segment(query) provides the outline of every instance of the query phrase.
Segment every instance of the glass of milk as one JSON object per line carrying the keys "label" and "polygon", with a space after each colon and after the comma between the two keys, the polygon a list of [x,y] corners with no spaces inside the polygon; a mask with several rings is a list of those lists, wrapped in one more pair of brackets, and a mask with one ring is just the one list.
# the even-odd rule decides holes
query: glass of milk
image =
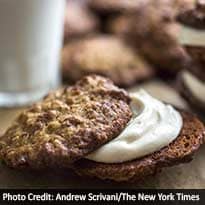
{"label": "glass of milk", "polygon": [[0,106],[16,106],[28,104],[42,98],[49,90],[59,86],[59,64],[60,52],[62,44],[63,31],[64,11],[66,0],[0,0]]}

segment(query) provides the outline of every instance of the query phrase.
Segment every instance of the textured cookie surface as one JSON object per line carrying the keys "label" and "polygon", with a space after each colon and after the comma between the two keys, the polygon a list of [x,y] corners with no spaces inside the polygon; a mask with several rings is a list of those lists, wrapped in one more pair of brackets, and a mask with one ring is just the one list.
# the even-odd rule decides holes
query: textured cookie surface
{"label": "textured cookie surface", "polygon": [[116,181],[124,181],[135,182],[141,180],[150,175],[153,175],[160,171],[164,167],[176,165],[182,163],[189,162],[192,158],[193,153],[196,151],[203,142],[205,138],[205,129],[202,123],[196,118],[192,115],[186,113],[182,113],[183,119],[183,127],[180,134],[175,141],[173,141],[170,145],[163,148],[159,151],[141,158],[128,162],[116,164],[109,164],[99,163],[84,159],[77,161],[74,165],[74,170],[79,174],[93,177],[97,177],[101,179],[108,179]]}
{"label": "textured cookie surface", "polygon": [[112,80],[118,85],[127,86],[132,84],[137,81],[146,79],[153,75],[153,71],[149,65],[130,48],[122,42],[119,38],[111,36],[99,36],[78,41],[72,43],[64,48],[62,55],[62,66],[64,79],[66,79],[69,81],[74,82],[82,77],[82,76],[90,74],[99,74],[108,77]]}
{"label": "textured cookie surface", "polygon": [[0,156],[9,166],[18,168],[23,167],[39,168],[69,166],[70,163],[84,156],[118,135],[124,128],[130,119],[132,114],[129,105],[130,98],[125,91],[114,86],[112,82],[105,78],[97,76],[89,76],[83,78],[73,86],[65,88],[49,94],[43,101],[34,105],[20,115],[0,139]]}

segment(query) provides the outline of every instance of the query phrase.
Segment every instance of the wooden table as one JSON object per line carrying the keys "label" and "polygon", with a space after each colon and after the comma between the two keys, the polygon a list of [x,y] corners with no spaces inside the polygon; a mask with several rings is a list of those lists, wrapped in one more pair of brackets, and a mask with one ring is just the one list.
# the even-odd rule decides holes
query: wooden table
{"label": "wooden table", "polygon": [[[115,183],[108,181],[101,181],[96,179],[84,178],[80,178],[74,174],[71,170],[61,171],[54,171],[50,170],[48,173],[43,172],[19,171],[11,169],[2,165],[0,169],[0,188],[37,188],[41,187],[46,188],[101,188],[146,188],[205,188],[205,146],[204,144],[196,154],[193,161],[190,163],[172,167],[164,169],[162,173],[158,174],[157,176],[148,178],[146,182],[138,184]],[[154,96],[160,99],[186,109],[189,109],[187,105],[172,88],[159,81],[154,81],[141,86],[144,88]],[[22,108],[20,109],[0,109],[0,132],[4,132],[4,131],[15,117],[24,109]],[[131,88],[131,90],[138,89],[138,86]]]}

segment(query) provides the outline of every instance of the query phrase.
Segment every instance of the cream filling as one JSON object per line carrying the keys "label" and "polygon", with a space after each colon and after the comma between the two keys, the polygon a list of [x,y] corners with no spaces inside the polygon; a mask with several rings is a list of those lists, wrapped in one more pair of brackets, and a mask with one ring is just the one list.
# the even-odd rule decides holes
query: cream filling
{"label": "cream filling", "polygon": [[182,77],[186,87],[187,87],[194,97],[201,101],[201,102],[205,103],[205,82],[200,81],[199,79],[189,72],[187,71],[183,71],[182,73]]}
{"label": "cream filling", "polygon": [[198,46],[205,46],[205,30],[202,30],[196,29],[180,24],[180,29],[178,38],[179,42],[183,45]]}
{"label": "cream filling", "polygon": [[118,163],[133,160],[152,153],[161,149],[166,146],[174,140],[179,134],[182,127],[183,121],[181,116],[171,105],[167,105],[156,99],[152,97],[147,93],[143,89],[138,91],[130,94],[132,100],[131,104],[131,108],[133,113],[133,117],[130,121],[127,126],[118,137],[109,142],[87,156],[86,158],[97,162],[110,163]]}

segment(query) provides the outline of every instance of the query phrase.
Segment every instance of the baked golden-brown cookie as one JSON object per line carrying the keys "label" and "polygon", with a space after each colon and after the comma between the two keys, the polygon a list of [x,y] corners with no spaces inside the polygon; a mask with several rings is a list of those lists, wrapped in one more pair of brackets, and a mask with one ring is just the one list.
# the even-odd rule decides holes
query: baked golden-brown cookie
{"label": "baked golden-brown cookie", "polygon": [[149,64],[145,62],[143,58],[138,55],[120,39],[113,36],[106,35],[102,36],[98,36],[91,38],[80,40],[72,43],[64,47],[62,54],[62,64],[63,78],[69,82],[74,82],[82,77],[82,76],[90,74],[97,74],[105,76],[110,78],[116,84],[122,86],[129,86],[135,83],[135,82],[144,80],[149,78],[153,76],[153,70]]}
{"label": "baked golden-brown cookie", "polygon": [[73,164],[73,168],[79,175],[92,177],[96,177],[102,179],[107,179],[116,181],[136,182],[144,179],[148,176],[153,175],[161,171],[165,167],[176,165],[180,163],[185,163],[191,160],[194,153],[204,141],[205,137],[205,129],[202,123],[194,116],[185,112],[181,112],[183,119],[183,127],[179,135],[172,143],[158,151],[154,153],[138,159],[127,162],[111,164],[100,163],[85,159],[81,159]]}
{"label": "baked golden-brown cookie", "polygon": [[8,166],[16,168],[30,168],[39,169],[49,167],[68,167],[74,161],[82,157],[96,149],[100,146],[119,135],[119,134],[126,126],[132,115],[129,105],[130,99],[126,91],[118,88],[108,79],[98,76],[92,76],[84,77],[73,86],[64,88],[48,94],[43,101],[35,104],[22,113],[20,115],[7,130],[0,139],[0,157]]}

